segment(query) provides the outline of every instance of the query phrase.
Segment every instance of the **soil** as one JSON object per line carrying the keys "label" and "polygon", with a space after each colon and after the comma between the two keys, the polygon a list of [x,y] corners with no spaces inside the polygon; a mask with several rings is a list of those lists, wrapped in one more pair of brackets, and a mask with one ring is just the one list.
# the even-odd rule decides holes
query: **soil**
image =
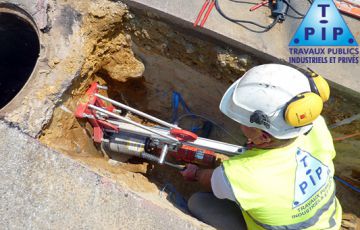
{"label": "soil", "polygon": [[[77,88],[70,91],[64,96],[68,99],[55,110],[51,123],[40,138],[42,142],[63,153],[82,161],[101,172],[105,172],[112,177],[136,191],[154,193],[163,188],[166,183],[170,182],[183,194],[187,197],[195,191],[200,191],[200,187],[184,181],[178,171],[169,167],[150,164],[139,160],[133,160],[127,163],[121,163],[117,164],[103,157],[103,153],[92,143],[91,132],[86,121],[76,119],[71,111],[75,111],[77,103],[83,100],[83,95],[87,85],[93,81],[109,86],[109,90],[99,92],[102,94],[167,121],[171,121],[171,97],[174,90],[180,92],[194,113],[202,114],[209,117],[241,139],[241,134],[235,123],[230,120],[224,120],[224,116],[219,112],[217,105],[226,89],[226,85],[215,79],[204,75],[179,62],[156,55],[147,54],[145,61],[148,67],[142,77],[129,79],[125,82],[120,82],[110,77],[106,70],[101,70],[80,84]],[[233,141],[220,130],[215,128],[210,137],[215,139]],[[184,119],[180,123],[181,127],[193,125],[191,121]],[[203,80],[206,86],[198,88]],[[179,114],[183,113],[180,107]],[[200,97],[194,97],[196,93]]]}
{"label": "soil", "polygon": [[194,68],[199,72],[209,75],[217,79],[221,79],[225,83],[232,83],[245,73],[249,69],[254,66],[265,63],[262,59],[256,57],[250,53],[239,50],[235,50],[229,47],[225,44],[215,44],[209,41],[204,38],[200,38],[192,35],[190,31],[185,31],[180,28],[170,24],[166,23],[156,15],[148,12],[144,15],[139,12],[136,16],[132,14],[133,19],[126,22],[125,27],[126,31],[130,34],[135,44],[147,51],[156,54],[166,57],[172,60],[179,60],[183,63]]}
{"label": "soil", "polygon": [[[187,197],[195,191],[200,191],[200,187],[188,182],[184,182],[178,171],[164,166],[154,165],[138,160],[132,160],[127,163],[116,163],[103,157],[102,153],[93,143],[91,137],[91,131],[85,121],[77,120],[72,113],[76,108],[77,103],[81,100],[89,84],[94,81],[110,86],[108,92],[100,92],[142,111],[143,111],[167,121],[171,121],[171,97],[173,90],[181,93],[184,99],[193,112],[209,117],[220,126],[229,130],[233,135],[237,135],[240,142],[244,141],[235,122],[224,120],[224,116],[217,109],[222,95],[231,81],[220,79],[218,73],[225,72],[233,72],[234,77],[244,72],[258,61],[244,60],[250,57],[243,54],[234,54],[218,47],[212,47],[209,43],[183,35],[176,38],[185,37],[181,40],[196,41],[196,44],[186,43],[180,44],[193,46],[200,57],[196,64],[194,60],[190,63],[188,59],[193,56],[188,52],[184,53],[189,57],[182,57],[178,55],[184,47],[176,43],[178,39],[160,38],[169,40],[170,46],[177,49],[177,56],[169,55],[164,57],[161,52],[148,51],[148,45],[155,45],[156,41],[149,40],[151,44],[140,44],[136,46],[132,44],[130,34],[134,35],[138,28],[133,27],[131,32],[128,26],[137,20],[125,21],[133,16],[127,14],[126,10],[116,13],[117,21],[110,17],[105,12],[109,10],[109,6],[103,6],[98,9],[91,9],[85,20],[82,30],[87,40],[84,49],[88,51],[88,55],[81,71],[81,76],[63,96],[63,101],[55,110],[51,121],[39,138],[41,142],[57,150],[85,163],[100,172],[108,175],[136,191],[141,192],[158,192],[166,183],[170,182],[183,194]],[[205,70],[206,64],[201,64],[202,68],[195,70],[177,59],[186,60],[187,64],[199,65],[203,62],[201,57],[209,53],[210,46],[212,62],[218,63]],[[237,142],[225,134],[220,129],[215,127],[210,138],[231,142]],[[190,126],[199,122],[185,118],[178,122],[183,127]],[[164,23],[162,29],[164,35],[170,28]],[[179,115],[184,114],[183,110],[179,107]],[[140,29],[141,33],[145,33],[146,29]],[[145,73],[143,64],[147,66]],[[156,33],[156,28],[150,33]],[[135,56],[132,48],[137,52]],[[225,158],[220,154],[218,158]],[[147,23],[148,28],[152,25]]]}
{"label": "soil", "polygon": [[[88,52],[81,72],[81,76],[64,95],[62,102],[56,108],[52,119],[39,138],[41,142],[82,162],[97,171],[136,191],[156,195],[169,181],[183,195],[188,198],[191,193],[201,190],[199,186],[183,180],[177,170],[164,166],[156,165],[137,159],[132,159],[128,162],[122,163],[107,159],[92,142],[90,130],[85,120],[77,120],[73,114],[78,103],[82,98],[89,84],[94,81],[109,86],[109,90],[100,93],[169,122],[172,118],[171,99],[173,91],[179,92],[193,112],[210,118],[238,139],[239,144],[243,143],[244,139],[236,124],[223,116],[218,108],[221,97],[229,85],[251,67],[263,63],[250,54],[235,51],[215,45],[175,30],[152,15],[134,17],[125,10],[121,12],[112,12],[108,5],[95,9],[91,9],[82,29],[87,40],[85,48]],[[360,155],[358,151],[360,143],[360,135],[336,142],[337,157],[335,161],[337,174],[341,176],[349,174],[349,170],[360,170]],[[343,119],[360,113],[358,102],[336,90],[332,90],[330,102],[325,105],[324,115],[329,124],[333,124]],[[334,137],[340,137],[359,131],[360,121],[355,121],[350,124],[335,128],[332,132]],[[344,210],[360,215],[356,207],[360,207],[359,201],[351,191],[347,191],[345,197],[352,200],[342,204]],[[235,143],[236,141],[226,135],[219,128],[215,128],[209,138]],[[186,128],[197,122],[190,119],[183,119],[179,124]],[[179,114],[185,113],[181,108]]]}

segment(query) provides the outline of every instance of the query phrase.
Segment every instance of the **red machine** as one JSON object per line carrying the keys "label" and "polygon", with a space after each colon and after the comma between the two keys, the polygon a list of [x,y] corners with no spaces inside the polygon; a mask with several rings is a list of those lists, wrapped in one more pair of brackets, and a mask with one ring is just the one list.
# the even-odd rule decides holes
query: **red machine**
{"label": "red machine", "polygon": [[[178,162],[194,163],[208,167],[212,167],[216,159],[215,152],[231,155],[241,154],[246,150],[243,147],[199,137],[195,134],[191,132],[142,112],[116,101],[99,94],[99,89],[105,90],[108,88],[95,82],[90,85],[85,95],[85,99],[79,103],[75,113],[76,118],[86,118],[93,127],[93,141],[101,145],[101,149],[106,153],[112,153],[125,154],[142,158],[182,169],[184,166],[168,162],[171,159]],[[140,124],[125,116],[129,112],[150,120],[160,125],[160,126],[151,127]]]}

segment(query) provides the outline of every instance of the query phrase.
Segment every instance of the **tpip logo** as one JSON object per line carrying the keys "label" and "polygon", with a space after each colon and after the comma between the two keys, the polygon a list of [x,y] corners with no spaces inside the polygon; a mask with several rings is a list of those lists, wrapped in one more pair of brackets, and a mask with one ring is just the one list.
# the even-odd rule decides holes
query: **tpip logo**
{"label": "tpip logo", "polygon": [[289,46],[358,46],[357,42],[332,0],[315,0],[311,6],[308,12],[297,30],[295,34],[290,42]]}

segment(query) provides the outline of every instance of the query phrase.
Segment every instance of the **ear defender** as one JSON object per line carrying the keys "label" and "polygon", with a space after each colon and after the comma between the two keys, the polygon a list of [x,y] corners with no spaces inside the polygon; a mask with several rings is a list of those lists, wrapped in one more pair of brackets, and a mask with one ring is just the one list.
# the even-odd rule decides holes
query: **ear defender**
{"label": "ear defender", "polygon": [[290,126],[299,127],[304,126],[310,124],[319,116],[321,112],[323,107],[323,103],[321,97],[315,93],[309,92],[304,93],[300,94],[293,98],[288,104],[284,112],[284,116],[285,120]]}
{"label": "ear defender", "polygon": [[[310,72],[309,80],[312,91],[313,92],[318,94],[321,98],[323,102],[325,102],[329,99],[330,95],[330,88],[326,80],[320,75],[316,73],[312,70],[309,67],[308,69]],[[313,91],[313,87],[317,89]]]}
{"label": "ear defender", "polygon": [[330,93],[330,88],[328,84],[324,78],[308,68],[310,72],[310,76],[307,76],[309,81],[310,87],[312,92],[305,92],[298,95],[288,102],[286,107],[284,111],[284,118],[287,124],[294,127],[299,127],[311,124],[321,113],[323,108],[323,103],[329,99]]}

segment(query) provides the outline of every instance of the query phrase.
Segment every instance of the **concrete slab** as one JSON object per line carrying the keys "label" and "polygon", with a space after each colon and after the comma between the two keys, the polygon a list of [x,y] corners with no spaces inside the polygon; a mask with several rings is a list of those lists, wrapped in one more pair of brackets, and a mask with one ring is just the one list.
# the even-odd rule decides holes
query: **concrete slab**
{"label": "concrete slab", "polygon": [[159,206],[127,189],[116,184],[112,181],[97,174],[64,155],[53,151],[43,146],[36,140],[28,136],[0,121],[0,157],[1,161],[0,174],[0,210],[1,216],[0,225],[7,229],[165,229],[213,229],[186,215]]}
{"label": "concrete slab", "polygon": [[[289,56],[288,43],[302,20],[287,17],[285,22],[277,25],[272,29],[265,33],[255,33],[225,19],[214,9],[205,25],[205,28],[195,28],[199,33],[207,35],[224,42],[234,47],[246,50],[272,62],[287,62]],[[135,9],[155,12],[168,21],[181,26],[187,29],[193,30],[193,24],[202,5],[205,0],[195,1],[171,0],[124,0],[131,8]],[[309,64],[308,66],[320,73],[340,87],[344,86],[346,90],[356,94],[360,93],[360,80],[357,75],[360,71],[360,64]],[[269,9],[263,7],[253,12],[248,11],[251,5],[235,3],[237,1],[231,1],[219,0],[220,4],[223,10],[231,17],[239,19],[252,20],[256,21],[260,24],[267,25],[272,22]],[[360,21],[347,16],[343,16],[353,34],[360,44]],[[292,1],[293,6],[301,12],[306,12],[309,6],[308,1]],[[297,66],[304,68],[304,63]]]}

